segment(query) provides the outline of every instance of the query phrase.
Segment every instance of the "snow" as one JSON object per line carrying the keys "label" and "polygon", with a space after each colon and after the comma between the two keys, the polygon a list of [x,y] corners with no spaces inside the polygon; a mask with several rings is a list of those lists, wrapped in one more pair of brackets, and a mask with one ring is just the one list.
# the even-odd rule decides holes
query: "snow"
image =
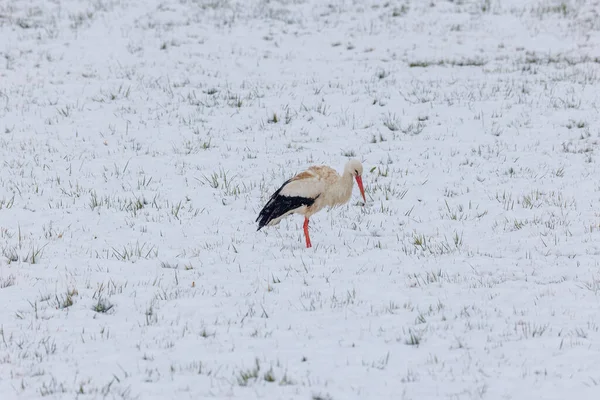
{"label": "snow", "polygon": [[[598,167],[600,58],[600,6],[596,0],[479,1],[299,0],[15,0],[0,4],[0,394],[3,400],[40,398],[191,399],[596,399],[600,383],[600,300],[600,192]],[[315,163],[341,170],[350,156],[363,161],[367,204],[363,207],[356,187],[349,204],[311,217],[312,249],[305,249],[300,216],[294,216],[256,233],[255,217],[273,191],[294,174]]]}

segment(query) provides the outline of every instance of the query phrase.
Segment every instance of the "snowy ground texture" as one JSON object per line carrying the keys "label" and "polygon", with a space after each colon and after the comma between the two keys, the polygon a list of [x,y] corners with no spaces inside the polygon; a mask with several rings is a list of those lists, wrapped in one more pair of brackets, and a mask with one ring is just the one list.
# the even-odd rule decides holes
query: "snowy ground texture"
{"label": "snowy ground texture", "polygon": [[[1,399],[206,399],[597,399],[600,392],[600,24],[600,1],[443,0],[421,1],[367,0],[13,0],[0,2],[0,393]],[[305,249],[299,215],[257,233],[254,219],[272,191],[293,174],[312,164],[327,164],[339,170],[352,155],[364,161],[367,205],[362,208],[356,188],[350,204],[317,214],[311,221],[313,249]]]}

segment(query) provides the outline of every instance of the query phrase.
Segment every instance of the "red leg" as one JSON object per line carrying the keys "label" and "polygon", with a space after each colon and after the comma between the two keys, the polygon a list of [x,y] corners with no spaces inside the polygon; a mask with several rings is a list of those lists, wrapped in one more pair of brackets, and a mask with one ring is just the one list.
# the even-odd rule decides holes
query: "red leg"
{"label": "red leg", "polygon": [[311,243],[308,229],[309,219],[305,217],[304,226],[303,224],[305,239],[306,237],[306,247],[308,248],[312,247],[312,245]]}

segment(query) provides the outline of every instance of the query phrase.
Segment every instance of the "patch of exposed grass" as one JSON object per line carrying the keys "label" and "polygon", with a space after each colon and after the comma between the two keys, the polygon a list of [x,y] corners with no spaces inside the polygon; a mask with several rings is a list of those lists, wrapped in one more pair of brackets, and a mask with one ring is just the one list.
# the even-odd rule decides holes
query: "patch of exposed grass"
{"label": "patch of exposed grass", "polygon": [[12,274],[5,278],[0,278],[0,288],[7,288],[14,285],[15,283],[15,276]]}
{"label": "patch of exposed grass", "polygon": [[241,371],[238,376],[237,381],[240,386],[248,386],[250,382],[257,380],[259,375],[260,369],[260,363],[257,357],[255,361],[255,366]]}
{"label": "patch of exposed grass", "polygon": [[462,67],[479,67],[484,66],[487,62],[481,59],[475,58],[471,59],[467,59],[447,60],[420,60],[409,62],[408,65],[411,68],[424,68],[432,66],[439,66]]}
{"label": "patch of exposed grass", "polygon": [[74,304],[74,300],[73,299],[78,293],[77,289],[70,289],[64,294],[60,294],[62,295],[56,294],[55,297],[55,307],[58,309],[65,309],[72,306]]}
{"label": "patch of exposed grass", "polygon": [[102,297],[99,297],[96,303],[93,307],[92,310],[98,313],[107,313],[113,309],[114,305],[112,304],[106,299]]}

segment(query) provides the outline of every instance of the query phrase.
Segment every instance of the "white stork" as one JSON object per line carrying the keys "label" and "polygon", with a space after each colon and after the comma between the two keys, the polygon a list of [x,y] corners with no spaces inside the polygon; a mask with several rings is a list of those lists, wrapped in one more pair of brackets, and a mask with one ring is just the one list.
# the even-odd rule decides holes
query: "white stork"
{"label": "white stork", "polygon": [[288,180],[274,193],[259,214],[257,220],[259,230],[266,225],[270,226],[276,225],[285,217],[294,213],[304,215],[304,232],[307,248],[312,247],[308,230],[309,218],[326,206],[332,207],[346,203],[351,197],[353,182],[352,178],[355,178],[364,202],[366,201],[362,179],[363,166],[360,161],[353,159],[348,161],[341,176],[333,169],[327,166],[312,166]]}

